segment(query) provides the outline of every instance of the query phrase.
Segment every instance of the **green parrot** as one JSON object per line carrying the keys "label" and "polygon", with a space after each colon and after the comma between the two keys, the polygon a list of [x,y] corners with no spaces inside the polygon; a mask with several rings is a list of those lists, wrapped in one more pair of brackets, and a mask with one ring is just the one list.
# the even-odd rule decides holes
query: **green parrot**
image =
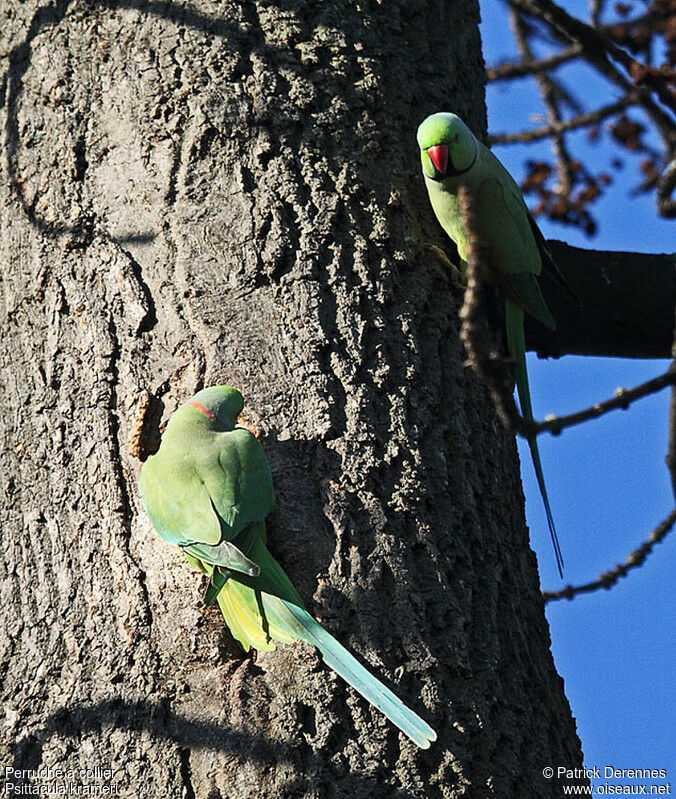
{"label": "green parrot", "polygon": [[[465,186],[472,197],[478,234],[486,248],[487,274],[482,274],[482,278],[497,285],[504,292],[507,341],[509,352],[515,366],[515,380],[522,412],[525,418],[533,419],[525,356],[524,310],[550,329],[555,329],[555,322],[542,296],[537,279],[543,265],[575,296],[548,253],[543,235],[530,214],[517,184],[495,156],[473,134],[461,119],[453,113],[440,112],[427,117],[420,125],[417,132],[423,174],[432,206],[438,221],[456,245],[461,259],[466,262],[468,237],[458,199],[458,188]],[[537,442],[533,435],[528,441],[537,480],[545,509],[559,573],[563,577],[563,560],[546,489]]]}
{"label": "green parrot", "polygon": [[200,391],[173,414],[162,437],[160,449],[143,464],[139,481],[143,503],[153,526],[162,537],[182,548],[192,565],[211,577],[206,601],[217,601],[229,629],[245,650],[252,648],[269,651],[275,649],[275,642],[286,643],[301,640],[317,647],[326,663],[424,750],[437,738],[434,730],[367,670],[307,612],[297,591],[267,548],[265,519],[275,504],[271,473],[263,447],[250,431],[236,424],[245,403],[239,391],[223,384]]}

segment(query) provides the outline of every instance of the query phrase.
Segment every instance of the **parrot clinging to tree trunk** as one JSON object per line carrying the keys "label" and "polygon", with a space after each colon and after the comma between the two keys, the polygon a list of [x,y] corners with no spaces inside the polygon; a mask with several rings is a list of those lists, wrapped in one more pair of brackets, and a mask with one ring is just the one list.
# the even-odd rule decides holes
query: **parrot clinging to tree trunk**
{"label": "parrot clinging to tree trunk", "polygon": [[[551,330],[555,328],[555,322],[542,296],[537,279],[543,265],[573,294],[570,288],[554,264],[546,248],[544,237],[531,216],[518,186],[500,162],[473,134],[460,118],[452,113],[440,112],[427,117],[418,128],[417,139],[425,182],[433,209],[440,224],[456,245],[461,259],[466,262],[468,235],[458,197],[459,188],[464,185],[471,196],[477,232],[484,246],[487,274],[482,273],[482,278],[495,284],[504,292],[507,341],[510,355],[514,362],[516,384],[522,413],[528,419],[533,419],[525,356],[524,309]],[[558,569],[562,577],[563,561],[545,484],[536,438],[532,436],[528,441],[539,487],[544,504]]]}
{"label": "parrot clinging to tree trunk", "polygon": [[182,548],[191,563],[211,578],[206,600],[217,601],[231,633],[247,652],[251,647],[261,650],[275,650],[275,642],[286,643],[301,640],[317,647],[328,665],[424,750],[436,739],[436,732],[366,669],[305,610],[300,596],[266,547],[265,518],[274,506],[272,477],[264,450],[252,433],[236,424],[244,405],[241,393],[225,385],[201,390],[173,414],[164,433],[159,451],[144,463],[140,478],[141,497],[151,522],[162,537]]}

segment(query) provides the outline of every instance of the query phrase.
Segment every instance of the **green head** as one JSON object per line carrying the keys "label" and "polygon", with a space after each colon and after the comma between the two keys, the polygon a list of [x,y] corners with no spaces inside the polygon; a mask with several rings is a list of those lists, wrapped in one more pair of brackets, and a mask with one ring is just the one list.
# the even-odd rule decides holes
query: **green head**
{"label": "green head", "polygon": [[449,112],[439,112],[427,117],[420,125],[417,132],[417,141],[420,148],[423,173],[429,180],[440,181],[450,177],[456,177],[468,171],[475,163],[478,150],[477,141],[472,132],[458,116]]}
{"label": "green head", "polygon": [[240,391],[228,385],[219,385],[201,390],[192,397],[179,409],[175,415],[192,422],[205,424],[213,429],[222,430],[232,430],[236,426],[236,421],[244,406],[244,401]]}

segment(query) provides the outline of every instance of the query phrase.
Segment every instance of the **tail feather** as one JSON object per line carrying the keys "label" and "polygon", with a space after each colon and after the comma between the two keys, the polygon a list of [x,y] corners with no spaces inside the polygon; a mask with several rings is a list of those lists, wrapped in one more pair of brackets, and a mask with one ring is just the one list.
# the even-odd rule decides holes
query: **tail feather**
{"label": "tail feather", "polygon": [[437,737],[435,732],[427,723],[408,707],[389,689],[365,668],[303,608],[284,600],[280,600],[292,618],[298,637],[319,649],[326,664],[336,672],[369,702],[379,710],[416,744],[426,750]]}
{"label": "tail feather", "polygon": [[296,639],[287,629],[286,619],[281,617],[277,607],[271,600],[276,598],[238,580],[238,575],[230,578],[217,595],[217,601],[230,630],[246,651],[251,647],[261,651],[271,651],[275,649],[275,642],[284,643],[291,643]]}
{"label": "tail feather", "polygon": [[261,525],[260,533],[248,554],[260,567],[260,577],[254,578],[241,573],[230,572],[228,576],[213,574],[213,567],[191,557],[191,562],[211,576],[216,598],[230,631],[247,652],[251,646],[259,650],[268,651],[275,649],[276,643],[290,643],[296,640],[302,640],[317,647],[328,665],[397,726],[421,748],[427,749],[436,738],[436,732],[365,668],[304,609],[300,598],[286,575],[265,546],[265,527]]}
{"label": "tail feather", "polygon": [[[529,387],[525,354],[524,313],[523,309],[508,299],[506,299],[506,327],[509,352],[515,363],[515,376],[521,411],[524,417],[528,419],[533,419],[533,415]],[[545,484],[544,476],[536,436],[527,439],[540,492],[543,501],[559,574],[563,578],[563,569],[564,563]]]}

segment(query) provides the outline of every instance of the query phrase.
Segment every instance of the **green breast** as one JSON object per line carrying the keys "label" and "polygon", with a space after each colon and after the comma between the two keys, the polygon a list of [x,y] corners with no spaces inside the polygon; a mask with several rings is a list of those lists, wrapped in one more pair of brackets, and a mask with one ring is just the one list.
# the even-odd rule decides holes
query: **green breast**
{"label": "green breast", "polygon": [[466,261],[467,234],[457,195],[451,190],[440,182],[426,179],[426,183],[432,207],[439,222],[447,234],[455,243],[461,258]]}

